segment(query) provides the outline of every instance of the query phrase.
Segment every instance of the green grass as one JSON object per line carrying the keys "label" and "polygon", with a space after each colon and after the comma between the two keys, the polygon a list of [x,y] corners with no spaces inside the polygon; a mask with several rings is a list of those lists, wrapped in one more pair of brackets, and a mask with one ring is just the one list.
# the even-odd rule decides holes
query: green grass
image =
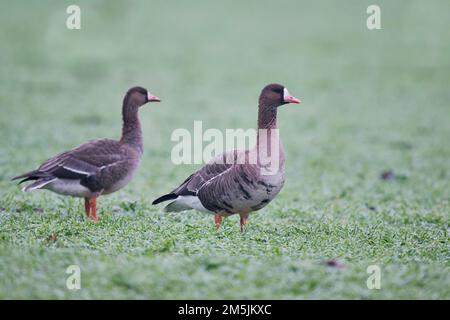
{"label": "green grass", "polygon": [[[162,1],[77,1],[82,10],[82,30],[70,31],[65,28],[66,8],[72,1],[4,1],[0,17],[0,298],[341,298],[376,298],[449,299],[450,127],[450,44],[447,40],[450,27],[449,1],[378,1],[382,10],[382,31],[367,31],[365,10],[372,1],[220,1],[170,2]],[[300,106],[288,105],[280,110],[279,125],[286,152],[287,181],[283,190],[269,206],[250,218],[247,233],[239,233],[238,217],[226,218],[222,231],[216,233],[212,217],[195,211],[163,215],[150,201],[180,183],[197,165],[172,165],[170,135],[175,128],[192,129],[194,120],[203,120],[203,128],[249,128],[255,126],[257,96],[265,83],[279,82],[304,101]],[[118,137],[121,129],[120,110],[123,93],[132,85],[143,85],[164,100],[161,104],[153,104],[141,110],[145,141],[144,158],[138,175],[125,189],[99,200],[100,223],[85,221],[81,202],[44,191],[24,194],[9,178],[33,168],[51,155],[95,137]],[[81,267],[81,291],[66,290],[66,268],[74,263]],[[373,263],[381,267],[381,290],[368,290],[366,268]],[[384,170],[393,170],[398,178],[386,182],[379,177]],[[329,267],[322,262],[336,257],[345,267]]]}

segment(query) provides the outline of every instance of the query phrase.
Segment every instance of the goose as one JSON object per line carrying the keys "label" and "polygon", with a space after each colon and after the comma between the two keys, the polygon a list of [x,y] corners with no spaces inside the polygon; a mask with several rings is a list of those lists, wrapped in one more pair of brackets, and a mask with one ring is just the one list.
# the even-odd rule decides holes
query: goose
{"label": "goose", "polygon": [[22,179],[19,184],[31,181],[22,190],[26,192],[39,189],[46,189],[61,195],[84,198],[85,202],[85,211],[87,218],[97,221],[96,199],[100,196],[112,193],[122,188],[130,182],[139,165],[143,150],[143,140],[141,127],[138,115],[139,108],[149,102],[157,102],[161,101],[158,97],[153,95],[142,87],[132,87],[127,92],[123,100],[122,115],[123,120],[122,135],[120,140],[104,139],[91,140],[72,149],[61,153],[47,160],[35,170],[16,176],[12,180]]}
{"label": "goose", "polygon": [[[257,144],[252,150],[231,150],[217,156],[191,175],[180,185],[171,192],[160,197],[153,201],[153,205],[167,201],[172,201],[164,208],[164,212],[175,212],[193,209],[214,214],[216,226],[219,230],[223,217],[235,214],[240,214],[240,231],[244,231],[249,214],[265,207],[273,200],[283,187],[285,180],[285,170],[284,166],[285,160],[283,147],[279,137],[277,126],[277,115],[278,107],[291,103],[299,104],[300,100],[290,95],[286,87],[276,83],[265,86],[262,90],[259,99]],[[271,163],[273,168],[267,168]]]}

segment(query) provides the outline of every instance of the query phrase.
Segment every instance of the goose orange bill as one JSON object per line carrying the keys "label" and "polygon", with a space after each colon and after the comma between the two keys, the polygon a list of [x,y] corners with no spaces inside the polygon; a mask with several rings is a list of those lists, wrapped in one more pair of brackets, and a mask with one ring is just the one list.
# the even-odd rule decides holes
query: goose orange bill
{"label": "goose orange bill", "polygon": [[161,100],[160,98],[156,96],[149,93],[148,96],[148,101],[153,102],[151,101],[156,102],[160,102]]}

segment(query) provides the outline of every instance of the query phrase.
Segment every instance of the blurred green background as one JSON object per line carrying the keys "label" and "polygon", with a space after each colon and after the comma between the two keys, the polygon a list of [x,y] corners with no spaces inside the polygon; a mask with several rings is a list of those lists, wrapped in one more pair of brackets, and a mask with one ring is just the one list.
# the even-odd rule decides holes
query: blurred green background
{"label": "blurred green background", "polygon": [[[76,1],[81,8],[81,30],[66,29],[66,9],[73,1],[1,1],[0,28],[0,298],[244,298],[338,298],[450,298],[449,247],[450,178],[450,41],[450,1],[376,1],[381,8],[382,30],[368,31],[366,8],[374,1]],[[176,128],[192,129],[194,120],[203,120],[203,128],[250,128],[256,125],[257,99],[262,86],[272,82],[280,82],[304,102],[300,105],[287,105],[279,111],[279,125],[286,152],[287,181],[278,198],[258,214],[251,216],[247,232],[240,235],[237,217],[226,219],[222,232],[216,233],[212,217],[195,211],[167,215],[151,205],[151,200],[179,184],[197,165],[174,166],[170,161],[171,133]],[[137,176],[124,190],[99,200],[100,224],[85,221],[81,202],[43,191],[24,194],[9,178],[38,166],[46,158],[95,137],[120,137],[121,101],[128,87],[141,84],[164,101],[141,109],[145,143],[144,158]],[[82,272],[82,290],[72,292],[65,287],[67,266],[78,263]],[[368,290],[366,267],[375,263],[382,269],[381,290]],[[340,267],[326,265],[329,259],[338,259]],[[392,171],[387,180],[379,179],[383,171]]]}

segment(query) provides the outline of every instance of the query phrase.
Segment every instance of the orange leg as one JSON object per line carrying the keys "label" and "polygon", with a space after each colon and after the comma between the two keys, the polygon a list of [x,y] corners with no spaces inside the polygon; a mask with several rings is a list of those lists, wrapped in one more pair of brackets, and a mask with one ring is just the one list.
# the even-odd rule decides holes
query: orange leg
{"label": "orange leg", "polygon": [[241,232],[244,232],[246,223],[247,223],[248,215],[248,214],[246,215],[240,215],[240,228]]}
{"label": "orange leg", "polygon": [[85,209],[86,217],[89,218],[90,216],[91,207],[90,204],[90,200],[89,198],[85,198]]}
{"label": "orange leg", "polygon": [[90,199],[91,213],[91,218],[95,221],[93,222],[97,222],[98,220],[96,212],[96,200],[97,198],[95,197]]}
{"label": "orange leg", "polygon": [[222,216],[221,215],[217,213],[216,215],[215,213],[214,220],[215,218],[215,223],[217,230],[220,228],[222,220]]}
{"label": "orange leg", "polygon": [[92,218],[96,223],[98,220],[96,213],[96,197],[92,197],[94,198],[85,198],[85,210],[87,219]]}

